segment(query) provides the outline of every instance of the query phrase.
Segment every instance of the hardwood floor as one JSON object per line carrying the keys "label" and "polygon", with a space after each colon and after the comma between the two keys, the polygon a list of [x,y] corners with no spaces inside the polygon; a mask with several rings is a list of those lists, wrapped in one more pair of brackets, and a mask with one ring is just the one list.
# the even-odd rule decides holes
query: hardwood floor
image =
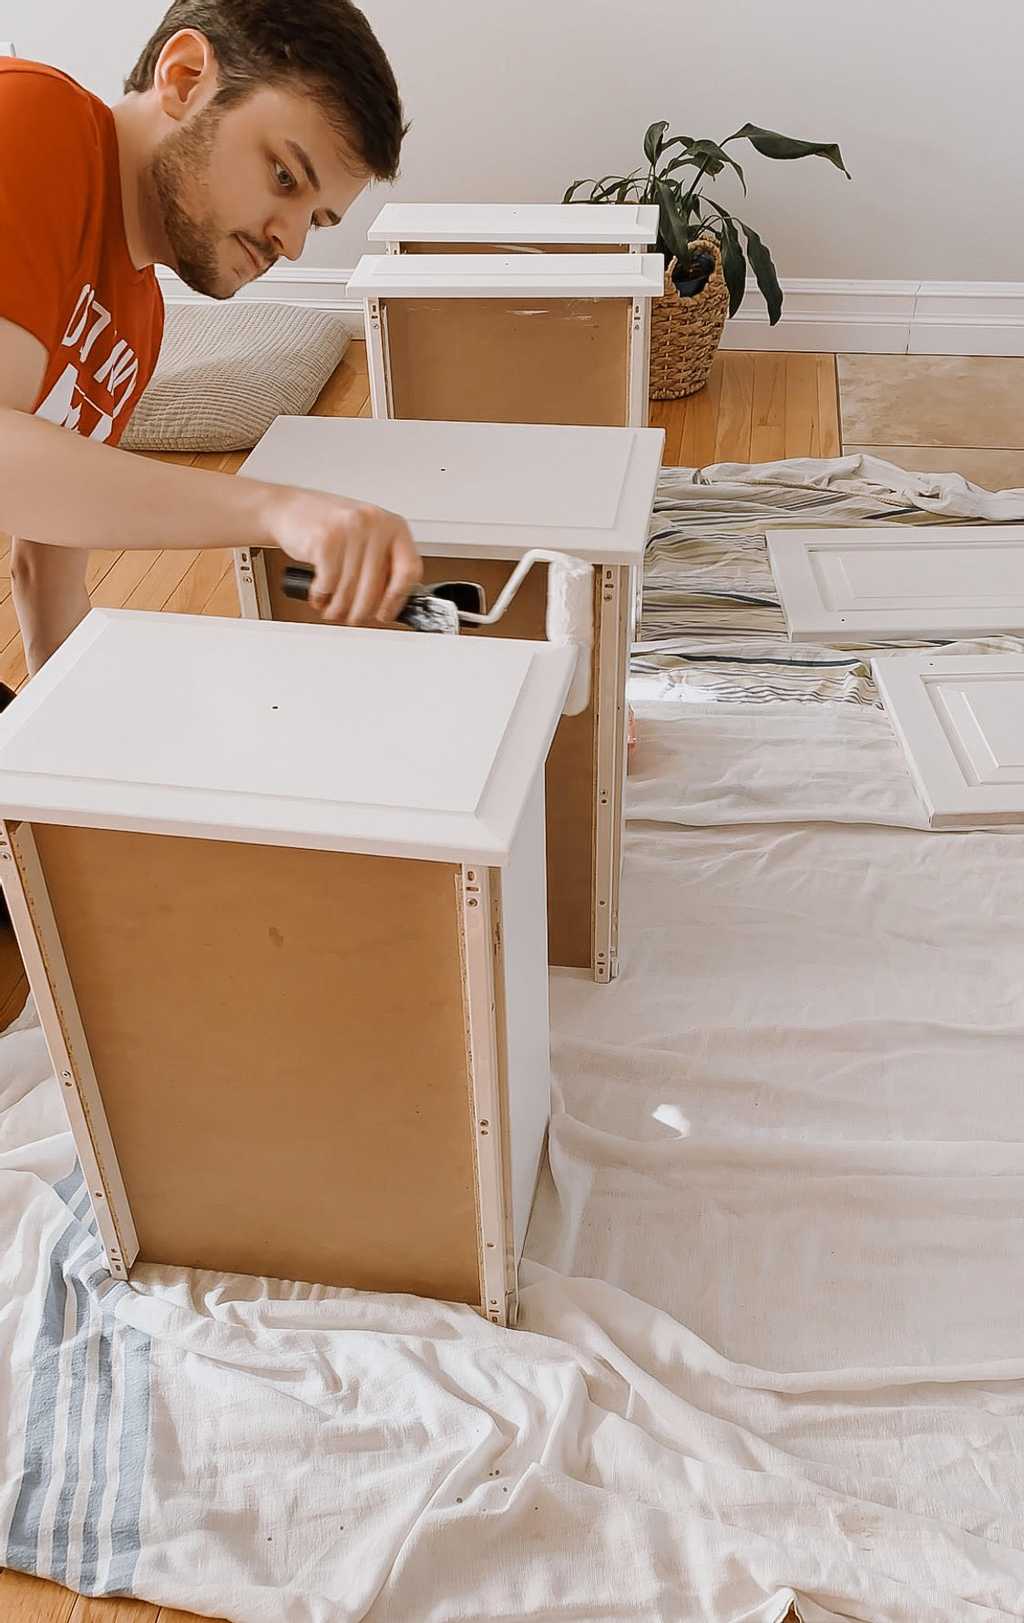
{"label": "hardwood floor", "polygon": [[[685,400],[651,404],[651,423],[666,430],[665,466],[701,466],[717,462],[771,461],[785,457],[834,456],[841,452],[836,367],[834,355],[721,352],[706,390]],[[88,576],[93,605],[236,616],[238,608],[231,555],[220,552],[101,552],[93,555]],[[200,1623],[194,1616],[129,1600],[92,1600],[75,1596],[54,1584],[0,1571],[0,1618],[3,1623]],[[370,401],[364,344],[353,343],[313,411],[318,416],[370,416]],[[0,549],[0,680],[19,688],[27,676],[10,590],[8,543]],[[0,931],[0,1031],[21,1011],[27,990],[16,946],[9,931]],[[171,461],[233,473],[246,453],[224,455],[176,455]]]}

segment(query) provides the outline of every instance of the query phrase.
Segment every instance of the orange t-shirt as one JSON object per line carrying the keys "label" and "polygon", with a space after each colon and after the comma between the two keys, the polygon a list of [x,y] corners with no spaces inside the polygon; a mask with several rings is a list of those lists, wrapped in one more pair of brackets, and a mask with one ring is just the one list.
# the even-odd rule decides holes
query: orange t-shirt
{"label": "orange t-shirt", "polygon": [[110,108],[65,75],[47,66],[6,58],[0,61],[0,316],[31,332],[47,348],[47,368],[33,413],[91,439],[116,445],[155,366],[163,333],[163,302],[153,268],[138,270],[130,258],[125,235],[115,123]]}

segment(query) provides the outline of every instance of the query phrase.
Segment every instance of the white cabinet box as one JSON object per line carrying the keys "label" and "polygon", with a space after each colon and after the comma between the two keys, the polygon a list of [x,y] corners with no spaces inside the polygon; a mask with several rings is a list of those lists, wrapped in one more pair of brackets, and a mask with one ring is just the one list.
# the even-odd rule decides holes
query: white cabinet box
{"label": "white cabinet box", "polygon": [[[278,419],[242,467],[242,476],[335,492],[374,503],[404,515],[425,558],[425,580],[473,579],[485,587],[490,608],[517,560],[533,546],[566,552],[593,563],[595,632],[590,705],[581,715],[562,718],[547,767],[548,882],[551,962],[591,970],[598,980],[609,980],[616,971],[623,812],[625,692],[633,611],[634,577],[641,570],[664,438],[663,431],[295,417]],[[317,622],[316,611],[285,596],[281,581],[287,560],[277,551],[246,551],[236,557],[242,613],[252,618]],[[543,638],[547,572],[538,568],[528,577],[506,618],[476,635]]]}
{"label": "white cabinet box", "polygon": [[572,654],[547,644],[415,636],[95,610],[0,719],[0,872],[113,1273],[126,1279],[137,1262],[166,1263],[468,1302],[499,1324],[515,1317],[515,1279],[547,1126],[549,1089],[542,768],[571,677]]}
{"label": "white cabinet box", "polygon": [[417,203],[384,205],[368,231],[368,241],[384,243],[388,253],[572,252],[645,252],[658,241],[659,210],[656,205],[616,204],[505,204]]}
{"label": "white cabinet box", "polygon": [[363,300],[373,413],[376,418],[421,419],[642,427],[647,423],[651,300],[663,293],[664,261],[656,254],[372,254],[361,260],[348,284],[349,294]]}

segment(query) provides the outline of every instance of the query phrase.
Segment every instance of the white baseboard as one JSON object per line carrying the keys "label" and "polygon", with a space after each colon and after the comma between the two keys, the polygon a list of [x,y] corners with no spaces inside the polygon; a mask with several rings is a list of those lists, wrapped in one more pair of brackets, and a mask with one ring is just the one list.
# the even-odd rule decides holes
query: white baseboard
{"label": "white baseboard", "polygon": [[722,347],[736,349],[939,355],[1024,356],[1024,283],[839,281],[783,280],[784,306],[781,321],[773,328],[769,325],[765,303],[755,288],[749,290],[736,317],[728,323]]}
{"label": "white baseboard", "polygon": [[[766,307],[755,287],[750,288],[736,317],[727,324],[723,345],[727,349],[941,355],[1024,356],[1024,283],[936,282],[790,279],[782,282],[785,299],[782,319],[774,328],[769,325]],[[239,300],[284,303],[342,312],[357,337],[363,333],[362,305],[347,296],[348,269],[277,267],[236,296]],[[174,274],[162,268],[157,272],[168,303],[209,303],[186,288]]]}
{"label": "white baseboard", "polygon": [[[242,289],[231,302],[287,304],[343,314],[354,335],[362,338],[364,329],[362,303],[348,298],[347,287],[352,270],[290,266],[286,268],[276,267],[257,281]],[[194,292],[171,271],[162,266],[157,268],[158,279],[167,305],[193,304],[212,305],[217,302]]]}

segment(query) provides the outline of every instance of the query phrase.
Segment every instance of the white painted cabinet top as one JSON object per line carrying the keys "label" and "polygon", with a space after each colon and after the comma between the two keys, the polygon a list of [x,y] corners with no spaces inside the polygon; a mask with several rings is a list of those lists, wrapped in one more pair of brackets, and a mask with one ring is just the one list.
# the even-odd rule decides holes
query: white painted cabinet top
{"label": "white painted cabinet top", "polygon": [[857,644],[900,639],[928,640],[1024,631],[1024,526],[987,525],[889,526],[867,529],[810,529],[769,531],[769,557],[790,636],[795,639]]}
{"label": "white painted cabinet top", "polygon": [[369,241],[493,243],[564,243],[648,245],[657,241],[659,213],[656,205],[616,204],[506,204],[416,203],[384,205],[368,232]]}
{"label": "white painted cabinet top", "polygon": [[1019,655],[952,656],[892,653],[875,658],[872,670],[932,827],[937,829],[976,828],[999,824],[1024,824],[1024,658]]}
{"label": "white painted cabinet top", "polygon": [[545,643],[94,610],[0,719],[0,814],[9,818],[244,842],[502,865],[550,745],[574,666],[571,651]]}
{"label": "white painted cabinet top", "polygon": [[664,262],[661,254],[504,254],[468,255],[448,254],[400,255],[375,254],[363,256],[348,283],[348,293],[364,298],[604,298],[654,298],[664,292]]}
{"label": "white painted cabinet top", "polygon": [[663,430],[300,417],[278,417],[242,467],[243,476],[332,492],[387,508],[405,517],[423,553],[513,559],[532,547],[556,548],[597,564],[638,564],[643,558],[664,442]]}

